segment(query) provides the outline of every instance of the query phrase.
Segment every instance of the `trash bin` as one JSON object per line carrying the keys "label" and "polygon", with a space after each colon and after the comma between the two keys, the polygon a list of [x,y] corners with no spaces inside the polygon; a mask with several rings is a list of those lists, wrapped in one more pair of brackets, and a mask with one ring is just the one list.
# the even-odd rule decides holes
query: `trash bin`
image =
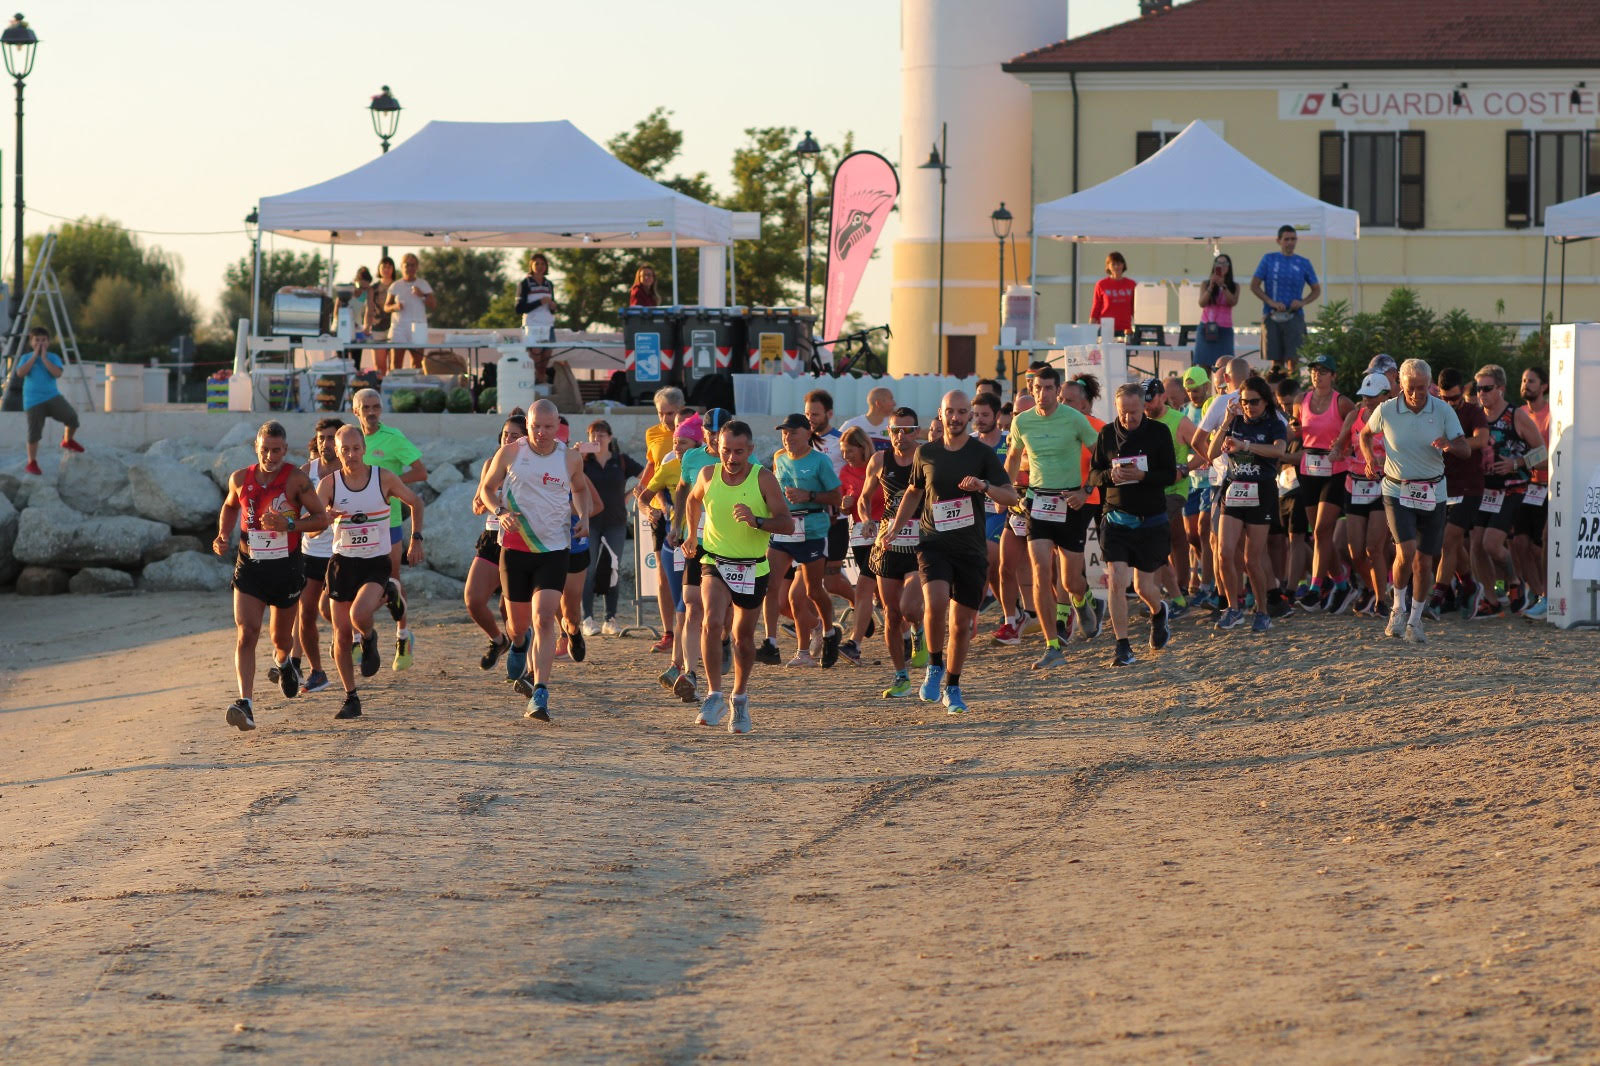
{"label": "trash bin", "polygon": [[812,352],[811,335],[816,316],[810,310],[784,307],[754,308],[749,309],[746,319],[748,353],[745,372],[801,374]]}
{"label": "trash bin", "polygon": [[[737,368],[742,372],[746,364],[746,334],[743,308],[709,307],[683,307],[680,321],[681,367],[682,386],[687,397],[692,395],[706,378],[730,376]],[[731,393],[731,382],[727,387]]]}
{"label": "trash bin", "polygon": [[649,402],[649,398],[656,390],[669,385],[681,386],[682,380],[677,361],[679,342],[679,319],[681,307],[631,307],[623,311],[624,367],[629,394],[633,403]]}
{"label": "trash bin", "polygon": [[105,365],[107,375],[104,390],[104,410],[108,412],[142,411],[144,404],[143,367],[135,364],[112,364]]}

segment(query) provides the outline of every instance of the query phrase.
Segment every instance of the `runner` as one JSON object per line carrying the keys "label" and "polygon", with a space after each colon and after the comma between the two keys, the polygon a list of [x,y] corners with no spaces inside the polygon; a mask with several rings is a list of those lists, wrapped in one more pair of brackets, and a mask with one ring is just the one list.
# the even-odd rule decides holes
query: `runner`
{"label": "runner", "polygon": [[1082,453],[1097,444],[1097,434],[1084,414],[1061,402],[1061,374],[1055,367],[1044,365],[1033,374],[1034,408],[1014,416],[1005,467],[1008,477],[1015,477],[1025,456],[1030,470],[1027,494],[1028,547],[1033,568],[1033,604],[1047,637],[1045,653],[1032,665],[1035,670],[1065,664],[1059,631],[1048,628],[1051,620],[1058,618],[1054,568],[1058,551],[1064,558],[1065,582],[1076,618],[1076,632],[1079,640],[1089,640],[1099,632],[1099,620],[1086,579],[1084,553],[1091,514],[1085,507],[1089,496],[1082,483]]}
{"label": "runner", "polygon": [[1163,387],[1152,378],[1142,386],[1131,382],[1119,387],[1116,394],[1117,420],[1100,431],[1089,475],[1090,483],[1105,488],[1106,539],[1102,550],[1110,572],[1108,599],[1116,645],[1112,665],[1131,666],[1135,660],[1128,637],[1129,618],[1126,594],[1131,566],[1134,587],[1151,614],[1149,646],[1159,652],[1170,638],[1170,610],[1160,596],[1156,575],[1166,564],[1171,551],[1169,485],[1178,480],[1174,435],[1176,431],[1160,420],[1145,417],[1149,405],[1166,406]]}
{"label": "runner", "polygon": [[701,590],[705,613],[700,646],[709,689],[695,722],[716,727],[731,702],[721,691],[722,677],[720,647],[725,629],[723,621],[731,605],[733,614],[734,680],[729,733],[749,733],[753,727],[749,709],[748,683],[755,659],[754,628],[765,602],[769,573],[768,537],[790,532],[795,524],[775,474],[749,463],[753,442],[749,425],[734,419],[723,425],[718,445],[719,464],[703,469],[688,497],[685,528],[699,528],[702,511],[705,515],[703,543],[691,539],[684,544],[686,553],[702,562]]}
{"label": "runner", "polygon": [[[1171,621],[1181,618],[1188,608],[1187,593],[1190,579],[1189,547],[1183,520],[1188,490],[1188,472],[1193,454],[1191,446],[1196,430],[1195,424],[1186,418],[1181,411],[1169,405],[1169,392],[1164,383],[1154,378],[1144,380],[1141,391],[1144,417],[1161,424],[1169,431],[1178,472],[1163,492],[1167,517],[1168,561],[1159,571],[1160,582],[1169,592],[1167,603]],[[1115,609],[1117,596],[1110,596],[1110,602]],[[1119,422],[1124,422],[1119,413]]]}
{"label": "runner", "polygon": [[[804,396],[804,411],[816,439],[815,446],[825,454],[832,464],[836,479],[841,475],[845,462],[842,447],[842,428],[831,426],[834,410],[832,394],[823,389],[813,389]],[[836,596],[848,602],[853,600],[854,590],[843,573],[843,562],[849,554],[849,521],[835,506],[829,508],[831,519],[827,530],[826,561],[823,571],[823,585],[828,596]],[[813,654],[826,648],[816,648],[819,637],[813,640]]]}
{"label": "runner", "polygon": [[[563,587],[558,624],[560,628],[554,658],[581,664],[586,658],[586,638],[582,628],[582,592],[590,561],[590,523],[604,507],[585,476],[574,482],[567,575]],[[578,452],[581,472],[582,454]]]}
{"label": "runner", "polygon": [[[654,393],[654,404],[659,422],[645,430],[647,462],[634,490],[638,505],[649,518],[654,552],[659,564],[662,559],[666,535],[666,519],[658,497],[651,487],[660,466],[669,459],[673,450],[673,433],[684,398],[682,391],[675,387],[665,387]],[[661,638],[652,648],[652,652],[670,652],[672,644],[672,626],[668,620],[674,617],[676,608],[668,582],[664,578],[657,581],[657,599],[664,632]]]}
{"label": "runner", "polygon": [[1189,590],[1193,604],[1201,608],[1209,607],[1215,596],[1214,556],[1210,548],[1211,528],[1211,494],[1210,471],[1203,454],[1194,450],[1193,445],[1199,434],[1198,427],[1211,394],[1210,379],[1204,367],[1194,366],[1185,371],[1182,381],[1188,402],[1182,408],[1183,416],[1196,428],[1191,437],[1191,457],[1188,464],[1187,491],[1184,504],[1183,523],[1188,550],[1198,562],[1197,573],[1192,569]]}
{"label": "runner", "polygon": [[855,665],[861,665],[861,644],[873,633],[876,586],[870,560],[870,549],[876,533],[876,524],[882,517],[882,495],[868,502],[866,520],[857,517],[869,462],[877,453],[868,434],[857,425],[843,430],[840,443],[846,462],[840,472],[841,488],[840,511],[849,526],[848,543],[857,567],[858,578],[850,597],[853,612],[851,637],[840,644],[840,655]]}
{"label": "runner", "polygon": [[481,480],[478,494],[484,506],[499,517],[501,525],[500,583],[509,609],[512,633],[519,637],[507,654],[507,675],[518,680],[532,679],[525,717],[550,721],[548,684],[554,656],[558,616],[569,570],[570,545],[575,532],[587,537],[588,514],[579,513],[576,531],[571,522],[575,495],[589,491],[578,451],[568,449],[558,441],[559,415],[553,402],[542,398],[531,407],[531,436],[509,442],[498,450]]}
{"label": "runner", "polygon": [[1478,399],[1488,426],[1492,450],[1472,544],[1474,575],[1478,584],[1477,601],[1469,619],[1478,620],[1500,616],[1502,610],[1498,590],[1507,590],[1511,580],[1509,543],[1530,477],[1531,470],[1544,464],[1546,448],[1538,426],[1526,409],[1509,405],[1505,393],[1507,377],[1502,367],[1489,363],[1478,370],[1475,376]]}
{"label": "runner", "polygon": [[[1547,461],[1543,464],[1535,464],[1518,513],[1513,548],[1517,569],[1527,583],[1530,595],[1521,613],[1527,618],[1542,619],[1547,617],[1545,540],[1549,474]],[[1526,410],[1538,429],[1547,455],[1550,441],[1551,414],[1548,399],[1548,371],[1542,366],[1530,366],[1521,376],[1520,387]]]}
{"label": "runner", "polygon": [[[887,536],[882,536],[881,518],[869,551],[869,565],[875,576],[884,615],[884,637],[895,672],[891,684],[881,695],[886,699],[909,697],[915,690],[907,670],[912,651],[907,646],[909,621],[921,614],[920,576],[917,571],[916,546],[920,539],[918,514],[913,512]],[[887,429],[893,446],[890,451],[876,453],[869,462],[856,514],[863,524],[871,520],[872,511],[862,502],[880,494],[884,499],[883,516],[894,516],[910,483],[913,460],[918,446],[919,415],[910,407],[898,407],[892,414]]]}
{"label": "runner", "polygon": [[1243,622],[1245,610],[1244,582],[1239,563],[1239,546],[1243,541],[1243,556],[1255,598],[1252,631],[1261,634],[1272,629],[1268,612],[1269,590],[1274,588],[1267,558],[1269,529],[1278,505],[1276,470],[1285,453],[1288,429],[1280,414],[1272,388],[1258,375],[1244,379],[1236,400],[1230,400],[1218,434],[1220,443],[1216,453],[1226,457],[1228,468],[1220,491],[1223,501],[1220,525],[1222,574],[1227,586],[1228,607],[1217,622],[1217,629],[1231,629]]}
{"label": "runner", "polygon": [[1426,643],[1421,618],[1433,577],[1433,558],[1440,552],[1446,519],[1441,490],[1444,477],[1443,452],[1462,457],[1469,451],[1458,417],[1448,404],[1430,394],[1431,368],[1421,359],[1407,359],[1400,368],[1401,395],[1383,402],[1373,411],[1359,437],[1367,478],[1376,479],[1381,469],[1371,442],[1381,433],[1386,453],[1381,467],[1385,513],[1397,548],[1393,572],[1393,605],[1384,635],[1404,638],[1414,643]]}
{"label": "runner", "polygon": [[[681,455],[680,461],[680,481],[676,490],[673,516],[667,544],[684,558],[683,595],[685,611],[681,645],[683,664],[678,677],[674,678],[672,690],[683,702],[698,704],[701,698],[696,670],[700,655],[704,622],[703,568],[698,557],[682,550],[683,543],[688,539],[700,540],[703,534],[704,516],[691,536],[687,522],[687,497],[703,470],[718,465],[717,447],[720,431],[731,419],[729,412],[721,408],[711,408],[703,415],[704,444]],[[721,659],[723,673],[729,672],[732,662],[730,641],[725,637],[722,642]]]}
{"label": "runner", "polygon": [[[324,529],[328,519],[304,472],[286,462],[288,447],[284,427],[274,420],[260,426],[255,441],[257,464],[232,472],[219,516],[218,533],[211,548],[219,557],[227,553],[233,529],[238,526],[240,541],[232,583],[236,628],[235,665],[239,698],[226,709],[226,722],[244,732],[255,729],[252,700],[256,666],[256,651],[264,612],[271,607],[270,633],[281,690],[286,698],[294,698],[300,690],[301,675],[292,658],[297,608],[305,581],[298,531]],[[296,517],[303,508],[309,515],[303,522]]]}
{"label": "runner", "polygon": [[[671,656],[668,666],[657,679],[664,688],[670,689],[681,671],[682,654],[676,643],[676,634],[682,624],[685,611],[682,595],[682,559],[666,546],[667,523],[671,507],[672,492],[681,477],[681,455],[692,445],[677,436],[677,428],[695,416],[692,408],[680,407],[672,418],[667,451],[655,459],[653,474],[644,485],[649,508],[652,513],[652,530],[659,526],[663,532],[662,544],[656,551],[658,585],[665,588],[665,598],[658,601],[667,611],[662,616],[663,636],[651,649],[652,653],[665,653]],[[658,426],[647,431],[647,440]]]}
{"label": "runner", "polygon": [[[1001,541],[1007,527],[1007,512],[992,501],[985,499],[985,527],[988,557],[988,588],[995,602],[1001,603],[1003,617],[1008,617],[1018,610],[1022,599],[1020,569],[1014,562],[1009,572],[1002,566]],[[1009,434],[998,426],[1000,402],[996,393],[986,391],[975,394],[972,403],[972,420],[973,434],[979,441],[992,448],[1004,465],[1007,454]]]}
{"label": "runner", "polygon": [[[1367,476],[1358,437],[1376,407],[1389,397],[1389,383],[1386,374],[1375,372],[1366,376],[1357,392],[1357,404],[1347,417],[1340,435],[1329,454],[1336,467],[1344,472],[1346,496],[1345,522],[1353,576],[1366,584],[1366,589],[1357,600],[1336,606],[1335,613],[1353,609],[1356,614],[1376,614],[1387,599],[1389,584],[1386,552],[1389,535],[1387,522],[1382,512],[1381,480]],[[1371,445],[1380,463],[1386,458],[1382,437],[1373,437]]]}
{"label": "runner", "polygon": [[[366,442],[365,459],[369,464],[394,473],[407,485],[423,482],[428,476],[419,451],[400,430],[381,424],[382,397],[375,389],[361,389],[352,399]],[[397,501],[391,504],[389,527],[391,574],[385,589],[385,600],[396,625],[396,653],[391,668],[396,671],[408,670],[413,661],[414,641],[408,625],[407,607],[400,578],[401,561],[402,515],[401,504]]]}
{"label": "runner", "polygon": [[[489,645],[480,659],[480,670],[491,671],[511,645],[511,639],[503,623],[506,605],[503,596],[499,615],[489,608],[489,598],[500,589],[499,567],[500,553],[500,523],[493,510],[487,507],[481,493],[473,495],[472,512],[484,516],[484,529],[478,539],[474,556],[469,565],[463,596],[470,617],[489,638]],[[527,436],[526,416],[514,412],[505,421],[500,432],[497,449]],[[492,457],[484,461],[480,474],[480,482],[492,464]],[[502,502],[497,495],[495,501],[497,506]]]}
{"label": "runner", "polygon": [[851,428],[860,428],[866,433],[875,451],[886,451],[892,446],[888,426],[896,406],[893,392],[888,386],[877,386],[868,391],[867,397],[868,409],[866,413],[847,420],[840,426],[841,436]]}
{"label": "runner", "polygon": [[673,449],[651,483],[658,488],[668,520],[667,538],[657,559],[660,565],[659,576],[668,582],[674,608],[669,631],[672,639],[668,647],[671,657],[668,667],[657,678],[663,688],[672,692],[685,671],[691,669],[693,660],[681,637],[688,617],[684,582],[686,561],[681,549],[681,533],[675,539],[671,521],[677,487],[682,484],[682,458],[702,446],[704,436],[702,420],[687,407],[679,410],[672,443]]}
{"label": "runner", "polygon": [[[1345,504],[1343,477],[1335,470],[1330,454],[1345,420],[1355,405],[1335,389],[1336,362],[1326,354],[1317,356],[1309,362],[1312,387],[1300,399],[1294,437],[1298,446],[1298,490],[1291,525],[1291,533],[1300,538],[1311,537],[1311,581],[1297,604],[1306,611],[1335,610],[1351,595],[1348,583],[1340,579],[1340,569],[1334,547],[1334,535]],[[1291,589],[1299,574],[1291,573]]]}
{"label": "runner", "polygon": [[987,561],[981,499],[988,498],[1007,508],[1019,499],[996,452],[970,436],[971,403],[964,392],[952,389],[942,400],[943,441],[932,441],[918,448],[913,460],[910,484],[901,498],[892,518],[879,530],[878,544],[887,544],[904,523],[922,506],[917,561],[923,584],[925,630],[930,660],[918,697],[927,702],[941,701],[950,715],[967,711],[960,687],[960,676],[971,641],[974,620],[982,599]]}
{"label": "runner", "polygon": [[1487,423],[1480,405],[1466,402],[1464,376],[1457,368],[1445,367],[1438,374],[1438,394],[1456,413],[1468,442],[1469,452],[1464,458],[1445,453],[1446,527],[1436,571],[1435,586],[1424,609],[1425,615],[1437,621],[1445,610],[1458,607],[1453,583],[1459,575],[1462,589],[1470,600],[1476,588],[1471,576],[1473,570],[1470,555],[1473,544],[1481,541],[1482,533],[1476,528],[1484,486],[1486,451],[1491,445]]}
{"label": "runner", "polygon": [[[300,539],[305,575],[305,584],[299,601],[296,643],[310,661],[311,671],[302,687],[305,692],[317,692],[332,687],[323,666],[318,619],[319,615],[331,622],[331,607],[327,594],[326,573],[333,547],[333,533],[330,525],[317,532],[302,535]],[[303,469],[313,490],[337,466],[336,432],[346,424],[341,418],[327,417],[317,421],[315,436],[311,444],[309,461]],[[275,681],[282,681],[273,675],[275,666],[268,676]],[[297,670],[300,664],[297,659],[294,664]]]}
{"label": "runner", "polygon": [[840,482],[830,458],[819,448],[813,422],[803,415],[793,413],[777,426],[784,445],[775,453],[773,469],[796,521],[793,532],[771,534],[768,555],[770,579],[764,613],[767,634],[759,661],[772,662],[786,581],[792,566],[800,572],[786,596],[796,625],[797,653],[788,665],[795,668],[815,665],[810,649],[810,634],[820,624],[823,634],[821,666],[831,668],[837,661],[842,634],[834,622],[833,598],[824,586],[825,559],[830,533],[830,511],[841,501]]}
{"label": "runner", "polygon": [[363,713],[356,687],[352,650],[355,632],[362,634],[361,677],[376,675],[381,661],[373,615],[385,599],[393,568],[388,541],[393,502],[404,503],[411,511],[412,529],[405,557],[409,565],[419,565],[423,557],[423,502],[394,471],[366,463],[366,438],[360,428],[345,425],[335,433],[339,466],[321,479],[316,492],[333,519],[334,547],[328,570],[328,588],[333,607],[335,661],[346,695],[335,719],[354,719]]}

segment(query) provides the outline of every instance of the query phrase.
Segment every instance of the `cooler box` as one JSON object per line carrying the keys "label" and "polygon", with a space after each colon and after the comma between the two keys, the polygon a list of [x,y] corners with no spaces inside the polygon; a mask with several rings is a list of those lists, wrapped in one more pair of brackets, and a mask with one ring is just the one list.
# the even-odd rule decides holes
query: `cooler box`
{"label": "cooler box", "polygon": [[624,351],[624,370],[630,396],[634,403],[647,402],[656,390],[668,386],[682,386],[682,376],[677,363],[681,309],[676,307],[629,307],[622,312]]}
{"label": "cooler box", "polygon": [[746,318],[748,356],[745,372],[801,374],[812,350],[811,334],[815,319],[815,313],[803,309],[774,307],[770,308],[751,308]]}
{"label": "cooler box", "polygon": [[688,307],[683,309],[680,321],[681,365],[682,388],[689,395],[700,380],[717,375],[731,375],[737,368],[742,370],[747,362],[744,308]]}
{"label": "cooler box", "polygon": [[205,385],[205,403],[207,411],[228,411],[228,404],[229,386],[228,381],[232,371],[223,369],[207,377]]}

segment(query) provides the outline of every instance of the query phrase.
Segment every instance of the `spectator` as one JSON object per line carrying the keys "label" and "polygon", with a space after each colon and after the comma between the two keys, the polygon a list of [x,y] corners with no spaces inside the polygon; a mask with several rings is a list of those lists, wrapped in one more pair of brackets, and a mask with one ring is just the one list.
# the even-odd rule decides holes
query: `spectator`
{"label": "spectator", "polygon": [[372,274],[364,265],[356,270],[354,277],[354,292],[349,302],[353,329],[358,332],[365,331],[373,287]]}
{"label": "spectator", "polygon": [[535,342],[548,343],[553,341],[557,305],[554,299],[554,288],[547,275],[549,267],[547,257],[541,253],[531,255],[529,273],[519,284],[515,311],[523,317],[524,336],[529,343],[537,374],[536,380],[542,382],[548,380],[548,367],[551,351],[547,346],[534,346]]}
{"label": "spectator", "polygon": [[[419,258],[413,253],[407,253],[401,260],[402,278],[389,286],[385,308],[393,314],[389,336],[392,341],[413,341],[419,338],[425,343],[428,327],[427,314],[437,306],[431,285],[418,276]],[[403,349],[395,358],[395,369],[404,368],[406,354],[410,354],[414,368],[421,369],[422,348]]]}
{"label": "spectator", "polygon": [[609,423],[597,419],[588,425],[588,445],[579,445],[578,450],[584,453],[584,471],[600,498],[603,509],[590,520],[590,562],[582,593],[582,609],[586,635],[617,636],[620,631],[615,618],[618,609],[619,583],[614,580],[603,588],[605,612],[603,624],[593,632],[593,607],[598,564],[602,554],[607,554],[612,567],[620,566],[627,540],[626,483],[644,473],[644,468],[635,460],[621,451]]}
{"label": "spectator", "polygon": [[1219,358],[1231,358],[1235,353],[1233,322],[1233,309],[1238,300],[1238,286],[1235,280],[1230,256],[1221,253],[1214,260],[1212,272],[1200,287],[1199,300],[1201,307],[1200,327],[1196,335],[1191,365],[1204,367],[1209,373]]}
{"label": "spectator", "polygon": [[48,350],[51,337],[50,331],[42,326],[30,329],[29,338],[32,352],[18,364],[14,375],[21,381],[23,407],[26,413],[28,436],[26,474],[42,475],[38,460],[38,450],[46,418],[52,418],[65,426],[61,448],[80,453],[86,450],[74,439],[79,423],[78,413],[60,393],[57,383],[65,368],[61,356]]}
{"label": "spectator", "polygon": [[629,306],[638,307],[656,307],[660,302],[656,287],[656,277],[653,268],[648,263],[638,267],[629,295]]}
{"label": "spectator", "polygon": [[[378,262],[378,278],[371,286],[363,328],[373,340],[388,338],[393,315],[386,308],[389,290],[395,279],[395,264],[391,257],[385,255]],[[389,367],[390,353],[385,349],[373,349],[374,368],[380,377],[386,375]]]}
{"label": "spectator", "polygon": [[1136,282],[1126,276],[1127,267],[1126,260],[1120,252],[1113,251],[1106,256],[1105,265],[1107,276],[1096,283],[1090,315],[1091,322],[1098,323],[1105,317],[1112,318],[1114,331],[1123,335],[1131,330]]}
{"label": "spectator", "polygon": [[1263,301],[1262,353],[1273,362],[1273,370],[1294,375],[1297,352],[1307,333],[1303,307],[1320,297],[1321,287],[1310,260],[1296,254],[1297,232],[1293,226],[1285,225],[1278,230],[1277,241],[1280,250],[1263,256],[1252,277],[1251,292]]}

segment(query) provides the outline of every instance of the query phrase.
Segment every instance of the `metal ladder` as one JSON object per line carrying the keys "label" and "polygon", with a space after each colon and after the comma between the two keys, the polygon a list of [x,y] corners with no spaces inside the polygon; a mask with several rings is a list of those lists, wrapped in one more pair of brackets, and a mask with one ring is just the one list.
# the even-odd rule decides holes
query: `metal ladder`
{"label": "metal ladder", "polygon": [[[58,279],[50,264],[58,235],[53,230],[45,235],[34,264],[29,273],[24,293],[10,333],[5,340],[4,361],[8,377],[29,351],[28,331],[42,300],[64,364],[62,393],[81,410],[94,411],[97,407],[89,378],[83,367],[75,334]],[[69,389],[76,390],[76,395],[69,395]]]}

